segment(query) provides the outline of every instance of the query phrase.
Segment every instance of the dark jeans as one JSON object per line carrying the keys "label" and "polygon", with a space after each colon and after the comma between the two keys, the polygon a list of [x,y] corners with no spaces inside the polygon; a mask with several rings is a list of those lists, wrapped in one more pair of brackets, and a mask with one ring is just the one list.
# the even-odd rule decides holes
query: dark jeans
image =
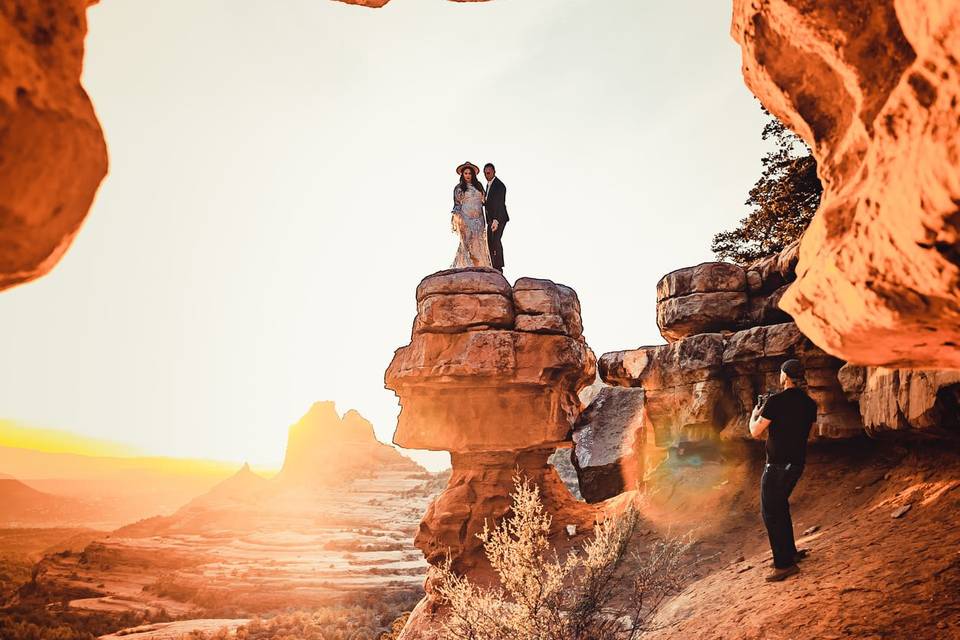
{"label": "dark jeans", "polygon": [[492,231],[488,222],[488,245],[491,256],[493,267],[502,272],[504,266],[504,262],[502,242],[502,237],[506,222],[498,224],[498,230]]}
{"label": "dark jeans", "polygon": [[803,472],[803,466],[796,464],[769,464],[765,466],[761,481],[761,509],[764,523],[766,527],[776,568],[785,568],[795,564],[796,549],[789,503],[789,498]]}

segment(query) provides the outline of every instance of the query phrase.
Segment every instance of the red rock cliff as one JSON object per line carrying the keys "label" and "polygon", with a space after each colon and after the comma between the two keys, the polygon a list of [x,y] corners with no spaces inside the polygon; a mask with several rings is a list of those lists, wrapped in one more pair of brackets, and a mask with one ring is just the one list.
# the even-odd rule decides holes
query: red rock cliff
{"label": "red rock cliff", "polygon": [[744,80],[764,105],[805,139],[816,156],[824,189],[821,207],[801,243],[797,282],[786,292],[781,303],[811,340],[832,354],[863,365],[960,368],[960,118],[960,4],[944,0],[910,1],[800,0],[735,0],[731,35],[742,45]]}

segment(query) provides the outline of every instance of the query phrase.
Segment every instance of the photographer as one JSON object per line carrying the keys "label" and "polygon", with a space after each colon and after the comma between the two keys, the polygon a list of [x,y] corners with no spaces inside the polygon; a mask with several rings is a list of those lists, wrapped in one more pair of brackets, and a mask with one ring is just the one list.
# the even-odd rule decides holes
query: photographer
{"label": "photographer", "polygon": [[784,362],[781,368],[780,381],[783,390],[772,395],[753,409],[749,425],[750,434],[757,439],[766,432],[766,462],[761,481],[761,510],[773,554],[774,571],[765,578],[769,582],[781,581],[799,572],[797,564],[807,553],[796,550],[789,504],[789,498],[804,469],[807,442],[811,428],[817,417],[817,405],[800,386],[804,384],[803,368],[798,360],[792,359]]}

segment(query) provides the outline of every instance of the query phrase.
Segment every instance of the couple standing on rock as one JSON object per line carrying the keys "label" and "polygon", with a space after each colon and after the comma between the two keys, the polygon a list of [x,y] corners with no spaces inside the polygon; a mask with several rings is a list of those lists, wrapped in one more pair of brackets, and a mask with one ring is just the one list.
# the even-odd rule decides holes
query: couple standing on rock
{"label": "couple standing on rock", "polygon": [[504,265],[503,249],[501,240],[504,228],[509,219],[505,203],[506,187],[496,175],[496,169],[492,163],[487,163],[482,170],[488,184],[485,189],[478,179],[479,168],[468,161],[456,168],[460,179],[454,190],[454,203],[451,222],[454,232],[459,234],[460,244],[452,268],[481,267],[491,267],[502,272]]}

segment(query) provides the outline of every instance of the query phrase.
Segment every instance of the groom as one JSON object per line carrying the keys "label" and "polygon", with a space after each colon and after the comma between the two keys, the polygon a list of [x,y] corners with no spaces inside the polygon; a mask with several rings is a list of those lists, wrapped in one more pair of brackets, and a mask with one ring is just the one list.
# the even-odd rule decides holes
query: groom
{"label": "groom", "polygon": [[487,163],[484,167],[484,175],[487,181],[485,205],[485,215],[488,228],[488,245],[493,267],[502,273],[504,265],[503,249],[501,240],[504,228],[509,219],[505,203],[506,188],[503,182],[497,177],[495,168],[492,163]]}

